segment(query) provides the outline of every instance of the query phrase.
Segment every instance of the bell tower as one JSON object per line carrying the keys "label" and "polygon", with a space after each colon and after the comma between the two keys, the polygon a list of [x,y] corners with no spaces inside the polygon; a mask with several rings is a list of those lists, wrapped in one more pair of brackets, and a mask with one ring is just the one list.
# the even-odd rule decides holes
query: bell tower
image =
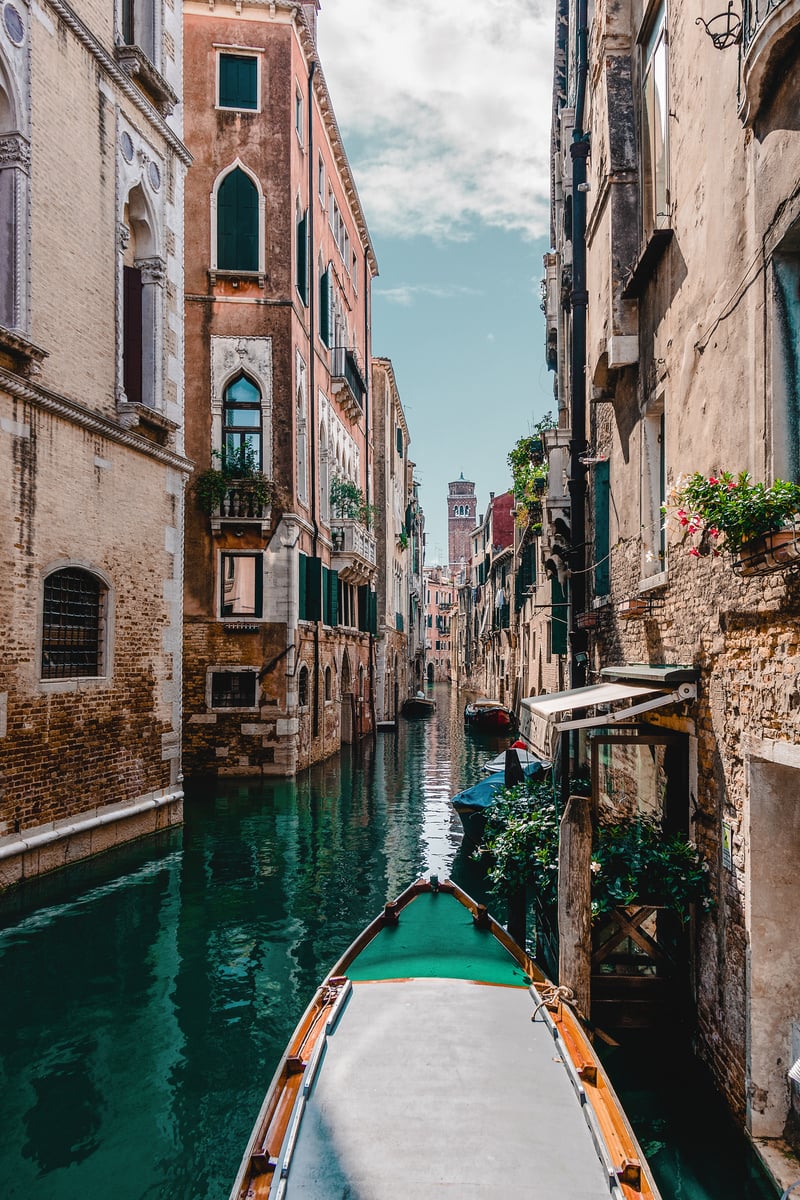
{"label": "bell tower", "polygon": [[448,484],[448,554],[451,571],[456,571],[471,558],[470,535],[476,524],[477,512],[477,503],[474,482],[465,480],[462,472],[460,478]]}

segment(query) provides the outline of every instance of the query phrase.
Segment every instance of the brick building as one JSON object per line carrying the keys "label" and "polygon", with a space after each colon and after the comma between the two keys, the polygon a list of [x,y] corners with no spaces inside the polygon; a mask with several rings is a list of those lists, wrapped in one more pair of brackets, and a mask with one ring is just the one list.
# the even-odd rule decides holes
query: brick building
{"label": "brick building", "polygon": [[[710,867],[714,906],[695,916],[685,982],[696,1016],[696,1045],[733,1110],[784,1187],[800,1174],[796,1158],[783,1156],[787,1139],[796,1149],[800,1094],[786,1072],[800,1054],[800,943],[798,936],[800,829],[800,594],[796,572],[776,560],[752,577],[728,555],[694,557],[673,526],[664,526],[660,505],[681,475],[747,470],[755,480],[800,479],[797,342],[800,217],[796,71],[800,28],[796,8],[785,2],[759,7],[744,0],[742,36],[714,42],[681,6],[598,3],[589,27],[588,60],[582,61],[581,7],[559,2],[553,122],[553,254],[546,256],[548,364],[554,368],[571,503],[568,530],[546,524],[552,550],[569,533],[571,674],[589,684],[636,678],[652,687],[652,712],[629,722],[617,745],[608,740],[599,715],[593,736],[604,763],[594,785],[609,799],[609,772],[630,804],[630,780],[638,775],[637,803],[653,802],[669,826],[695,840]],[[689,694],[663,687],[671,676],[682,675]]]}
{"label": "brick building", "polygon": [[465,480],[462,471],[459,480],[448,483],[447,511],[448,523],[448,557],[451,570],[456,571],[470,561],[470,536],[477,521],[477,502],[474,482]]}
{"label": "brick building", "polygon": [[378,269],[314,41],[316,2],[204,3],[192,0],[184,6],[186,139],[195,159],[186,194],[187,447],[198,468],[198,484],[187,507],[187,557],[185,603],[186,771],[292,774],[366,731],[373,723],[377,610],[369,379],[371,279]]}
{"label": "brick building", "polygon": [[0,22],[0,596],[4,629],[0,651],[0,887],[180,820],[182,500],[189,466],[183,455],[183,180],[189,160],[175,107],[181,85],[180,7],[158,2],[96,6],[49,0],[36,8],[9,0]]}

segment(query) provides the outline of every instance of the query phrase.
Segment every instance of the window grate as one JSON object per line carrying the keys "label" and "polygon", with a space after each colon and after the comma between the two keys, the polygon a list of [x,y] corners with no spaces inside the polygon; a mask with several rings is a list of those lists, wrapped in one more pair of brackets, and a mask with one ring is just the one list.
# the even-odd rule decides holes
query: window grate
{"label": "window grate", "polygon": [[99,580],[87,572],[77,569],[66,569],[52,574],[46,579],[44,587],[42,650],[42,678],[68,678],[99,675],[101,652],[101,586]]}
{"label": "window grate", "polygon": [[213,672],[212,677],[212,697],[211,704],[212,708],[250,708],[255,707],[256,699],[256,671],[237,671],[235,672]]}

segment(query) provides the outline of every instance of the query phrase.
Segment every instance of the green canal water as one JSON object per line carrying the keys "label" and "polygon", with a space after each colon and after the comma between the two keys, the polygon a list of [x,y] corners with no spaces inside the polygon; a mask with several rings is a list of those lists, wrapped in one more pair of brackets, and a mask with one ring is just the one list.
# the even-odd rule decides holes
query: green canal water
{"label": "green canal water", "polygon": [[[461,831],[448,798],[479,775],[480,764],[498,748],[464,737],[460,698],[447,687],[436,687],[437,714],[429,720],[402,723],[400,729],[290,781],[188,785],[184,828],[118,851],[20,891],[0,905],[0,1200],[225,1200],[260,1102],[289,1035],[323,974],[382,905],[422,872],[450,875],[480,900],[485,898],[481,868],[461,849]],[[684,1054],[653,1042],[613,1052],[608,1063],[667,1200],[762,1200],[775,1195],[759,1178],[749,1152]]]}

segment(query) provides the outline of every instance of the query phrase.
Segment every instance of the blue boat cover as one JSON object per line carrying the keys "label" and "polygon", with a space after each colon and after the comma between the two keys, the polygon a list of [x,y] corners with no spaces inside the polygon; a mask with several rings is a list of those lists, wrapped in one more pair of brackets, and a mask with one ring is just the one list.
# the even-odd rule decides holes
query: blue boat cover
{"label": "blue boat cover", "polygon": [[[497,792],[504,787],[504,775],[500,773],[491,776],[458,793],[453,797],[451,802],[456,810],[463,809],[485,809],[490,807],[494,801]],[[525,767],[524,772],[525,777],[529,778],[546,769],[544,764],[538,761]]]}

